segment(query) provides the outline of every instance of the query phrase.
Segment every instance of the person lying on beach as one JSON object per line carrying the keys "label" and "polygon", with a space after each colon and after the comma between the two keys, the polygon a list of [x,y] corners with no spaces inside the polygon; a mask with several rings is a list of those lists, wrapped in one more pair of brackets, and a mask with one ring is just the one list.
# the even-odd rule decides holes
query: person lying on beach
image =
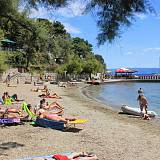
{"label": "person lying on beach", "polygon": [[52,96],[49,92],[46,94],[39,95],[39,97],[44,98],[52,98],[61,99],[60,95],[59,97],[57,93],[53,93]]}
{"label": "person lying on beach", "polygon": [[49,89],[46,87],[48,86],[44,85],[44,88],[39,88],[39,87],[35,89],[31,89],[31,91],[36,92],[40,91],[43,92],[47,92],[45,91]]}
{"label": "person lying on beach", "polygon": [[92,153],[80,152],[74,152],[70,155],[64,156],[65,155],[56,154],[52,156],[53,160],[97,160],[98,159],[96,155]]}
{"label": "person lying on beach", "polygon": [[17,114],[22,115],[22,110],[19,108],[10,108],[12,107],[7,108],[2,106],[0,106],[0,113],[4,113],[7,109],[7,112],[15,113],[19,113]]}
{"label": "person lying on beach", "polygon": [[48,112],[44,109],[43,108],[41,105],[40,108],[36,113],[39,118],[45,118],[49,120],[53,120],[62,122],[67,123],[69,122],[67,121],[72,121],[77,120],[77,118],[67,117],[62,117],[57,114],[59,113],[52,113]]}
{"label": "person lying on beach", "polygon": [[54,93],[51,95],[47,86],[45,84],[44,89],[45,94],[39,95],[39,97],[46,98],[58,98],[58,99],[62,97],[59,96],[55,93]]}
{"label": "person lying on beach", "polygon": [[[97,156],[96,155],[92,153],[78,152],[73,152],[73,153],[69,155],[65,155],[57,154],[53,155],[52,159],[55,160],[98,160]],[[31,160],[47,160],[47,158],[34,158]]]}
{"label": "person lying on beach", "polygon": [[7,118],[13,118],[11,117],[16,118],[24,117],[22,110],[19,108],[5,108],[1,106],[0,107],[0,111],[1,117],[7,116]]}
{"label": "person lying on beach", "polygon": [[13,94],[11,97],[8,92],[4,92],[2,98],[4,102],[5,105],[8,100],[8,103],[12,103],[10,104],[16,103],[22,101],[24,101],[19,99],[18,98],[17,94]]}
{"label": "person lying on beach", "polygon": [[49,103],[45,101],[47,100],[43,99],[39,101],[41,102],[40,103],[39,107],[44,108],[42,109],[49,110],[58,109],[59,110],[56,114],[62,115],[64,112],[64,108],[60,106],[57,102],[52,102],[51,104],[47,104]]}

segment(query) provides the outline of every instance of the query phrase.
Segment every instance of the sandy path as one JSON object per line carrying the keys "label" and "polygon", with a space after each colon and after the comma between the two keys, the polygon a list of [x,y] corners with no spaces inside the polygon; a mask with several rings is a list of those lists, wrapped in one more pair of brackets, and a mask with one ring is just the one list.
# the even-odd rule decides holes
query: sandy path
{"label": "sandy path", "polygon": [[[60,152],[79,151],[92,151],[96,153],[100,160],[142,160],[148,160],[150,159],[155,160],[159,159],[160,155],[159,149],[160,147],[160,131],[159,126],[154,124],[154,123],[130,117],[130,118],[123,115],[120,115],[115,112],[105,109],[103,109],[104,105],[94,101],[82,95],[80,88],[59,88],[54,85],[49,85],[49,88],[53,91],[57,92],[63,98],[58,101],[61,105],[65,107],[65,115],[78,116],[76,117],[85,118],[90,121],[84,125],[77,125],[77,131],[76,129],[66,132],[59,131],[55,130],[38,127],[34,127],[27,123],[25,125],[15,126],[11,126],[3,128],[0,128],[0,159],[5,160],[12,160],[23,157],[39,155],[49,155]],[[15,88],[6,88],[4,85],[0,84],[0,95],[7,89],[11,94],[16,92],[21,98],[25,98],[29,102],[35,105],[39,102],[40,98],[38,96],[39,93],[30,92],[30,89],[34,87],[31,85],[20,85]]]}

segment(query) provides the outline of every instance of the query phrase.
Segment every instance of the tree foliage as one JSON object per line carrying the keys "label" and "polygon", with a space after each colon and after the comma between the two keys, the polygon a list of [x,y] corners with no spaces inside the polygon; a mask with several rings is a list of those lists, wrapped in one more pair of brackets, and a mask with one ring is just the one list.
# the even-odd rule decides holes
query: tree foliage
{"label": "tree foliage", "polygon": [[0,52],[0,73],[2,73],[7,70],[8,66],[6,62],[5,63],[6,57],[5,58],[6,55],[2,52]]}
{"label": "tree foliage", "polygon": [[[92,12],[97,19],[97,25],[99,26],[100,32],[97,37],[98,43],[98,45],[104,44],[106,41],[111,42],[118,36],[120,36],[121,33],[123,28],[130,26],[132,22],[134,19],[135,13],[141,13],[154,12],[154,10],[150,3],[150,0],[91,0],[87,2],[86,12]],[[72,1],[74,0],[4,0],[0,0],[0,11],[1,9],[0,17],[4,17],[10,19],[10,20],[18,23],[22,26],[26,28],[31,31],[31,30],[34,31],[34,28],[30,27],[30,23],[25,21],[25,22],[20,20],[22,20],[22,16],[18,13],[18,7],[22,7],[22,6],[28,9],[34,8],[38,10],[38,7],[41,6],[47,7],[52,10],[66,5]]]}
{"label": "tree foliage", "polygon": [[[34,7],[38,9],[38,6],[41,5],[51,6],[55,8],[66,4],[67,1],[43,0],[29,0],[25,1],[21,0],[7,0],[3,4],[4,0],[0,0],[0,10],[1,8],[0,17],[0,36],[11,40],[16,42],[16,46],[17,50],[13,52],[8,52],[3,59],[11,66],[15,67],[22,66],[29,70],[35,69],[40,71],[44,70],[48,70],[57,71],[61,73],[65,71],[69,74],[79,74],[84,73],[99,72],[106,67],[105,66],[103,57],[99,56],[94,56],[92,49],[92,45],[87,41],[83,39],[78,37],[72,38],[69,33],[65,30],[64,25],[57,21],[51,22],[49,20],[40,18],[38,19],[32,19],[28,18],[27,12],[23,11],[19,12],[19,7],[24,5],[30,8]],[[3,67],[6,65],[1,63]]]}

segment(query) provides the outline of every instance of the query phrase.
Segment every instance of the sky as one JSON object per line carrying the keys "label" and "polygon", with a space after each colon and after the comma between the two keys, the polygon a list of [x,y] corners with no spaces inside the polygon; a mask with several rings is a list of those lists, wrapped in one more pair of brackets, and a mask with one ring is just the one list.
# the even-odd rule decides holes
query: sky
{"label": "sky", "polygon": [[97,46],[97,42],[96,38],[99,32],[99,29],[96,24],[96,16],[92,14],[83,14],[85,7],[84,1],[80,0],[74,0],[68,7],[60,8],[55,11],[47,11],[47,8],[39,7],[39,11],[32,9],[30,16],[32,18],[46,18],[52,21],[60,21],[64,25],[66,30],[70,33],[72,37],[79,37],[83,38],[93,45],[93,53],[102,55],[104,59],[108,69],[119,68],[123,67],[136,68],[156,68],[160,67],[160,14],[158,13],[158,9],[160,12],[160,2],[158,3],[159,0],[151,0],[155,7],[157,11],[157,15],[145,14],[147,15],[141,14],[135,14],[135,20],[131,26],[123,31],[120,38],[116,38],[113,43],[110,44],[106,42],[105,44],[99,47]]}

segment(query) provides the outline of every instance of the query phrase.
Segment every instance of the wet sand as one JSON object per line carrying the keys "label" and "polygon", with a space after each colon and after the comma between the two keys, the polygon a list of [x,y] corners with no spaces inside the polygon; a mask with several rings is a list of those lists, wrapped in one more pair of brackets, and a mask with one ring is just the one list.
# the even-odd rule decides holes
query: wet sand
{"label": "wet sand", "polygon": [[[78,125],[74,128],[65,132],[41,127],[33,127],[28,121],[23,125],[0,127],[0,159],[5,160],[14,160],[14,159],[32,156],[49,155],[57,153],[77,151],[89,151],[93,152],[98,156],[100,160],[148,160],[157,160],[160,156],[159,147],[160,149],[160,126],[156,123],[152,123],[152,121],[146,121],[130,116],[123,115],[106,108],[107,106],[85,96],[82,92],[83,85],[78,85],[79,87],[62,88],[55,85],[48,85],[48,87],[52,92],[52,93],[57,92],[63,99],[56,100],[65,108],[65,116],[75,116],[79,118],[84,118],[89,120],[85,125]],[[20,84],[16,87],[7,87],[3,84],[0,84],[0,96],[5,91],[9,91],[10,94],[17,93],[20,99],[23,98],[29,103],[33,105],[38,104],[40,99],[38,96],[42,92],[30,92],[31,88],[36,88],[32,85],[28,85]],[[49,98],[49,102],[54,101]]]}

